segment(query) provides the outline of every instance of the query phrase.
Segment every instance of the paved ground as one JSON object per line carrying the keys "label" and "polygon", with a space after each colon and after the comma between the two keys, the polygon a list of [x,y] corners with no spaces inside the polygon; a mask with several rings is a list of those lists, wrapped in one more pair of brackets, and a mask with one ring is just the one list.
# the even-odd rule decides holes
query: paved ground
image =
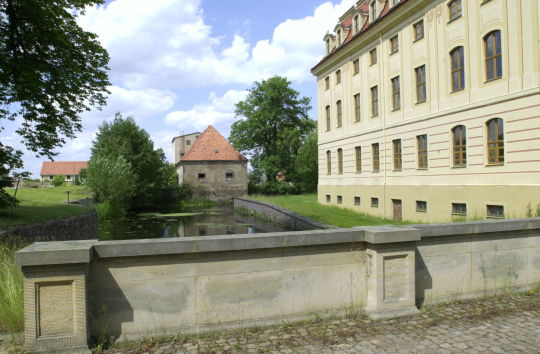
{"label": "paved ground", "polygon": [[[349,316],[345,318],[309,321],[298,324],[289,324],[268,328],[218,333],[198,336],[150,339],[137,343],[117,343],[104,352],[109,354],[122,353],[271,353],[432,353],[540,353],[540,292],[525,295],[493,297],[445,304],[424,308],[420,315],[398,319],[378,321],[375,322],[360,314]],[[0,352],[7,352],[6,346],[2,347],[2,339],[0,335]]]}
{"label": "paved ground", "polygon": [[438,305],[424,309],[420,315],[405,318],[373,322],[361,314],[338,319],[308,321],[300,324],[285,325],[263,329],[220,333],[206,336],[165,338],[156,341],[148,340],[140,343],[118,344],[109,349],[107,353],[253,353],[261,352],[292,353],[419,353],[540,353],[540,292],[527,295],[495,297]]}

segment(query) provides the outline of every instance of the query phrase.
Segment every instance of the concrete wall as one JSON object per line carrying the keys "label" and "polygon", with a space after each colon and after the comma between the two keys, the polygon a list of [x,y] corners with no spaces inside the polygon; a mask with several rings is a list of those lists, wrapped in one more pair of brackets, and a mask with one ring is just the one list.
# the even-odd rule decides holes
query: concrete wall
{"label": "concrete wall", "polygon": [[[116,337],[136,338],[155,334],[188,333],[281,323],[285,320],[297,320],[312,316],[364,310],[374,318],[395,317],[419,312],[416,305],[450,298],[478,296],[494,290],[533,286],[540,282],[540,218],[425,225],[362,227],[343,229],[240,235],[121,241],[73,241],[36,243],[18,252],[17,261],[22,267],[25,279],[26,348],[32,350],[79,346],[103,331]],[[53,334],[42,335],[38,328],[58,328]],[[83,335],[75,324],[88,323],[88,329]],[[65,311],[67,316],[56,316],[50,308]]]}
{"label": "concrete wall", "polygon": [[[230,199],[234,197],[241,197],[247,195],[248,174],[247,171],[247,161],[185,161],[178,165],[180,183],[188,183],[192,188],[194,197],[215,200],[221,200]],[[227,178],[227,173],[232,173],[232,178]],[[206,175],[203,179],[199,178],[199,174]]]}

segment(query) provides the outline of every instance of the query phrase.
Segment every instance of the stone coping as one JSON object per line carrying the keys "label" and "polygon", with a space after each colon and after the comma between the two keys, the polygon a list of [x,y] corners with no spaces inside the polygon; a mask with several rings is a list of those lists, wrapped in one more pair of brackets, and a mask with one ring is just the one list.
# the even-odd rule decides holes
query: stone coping
{"label": "stone coping", "polygon": [[16,252],[16,263],[21,266],[32,266],[54,264],[66,264],[89,263],[91,259],[93,246],[98,240],[81,240],[77,241],[65,241],[43,242],[36,242]]}

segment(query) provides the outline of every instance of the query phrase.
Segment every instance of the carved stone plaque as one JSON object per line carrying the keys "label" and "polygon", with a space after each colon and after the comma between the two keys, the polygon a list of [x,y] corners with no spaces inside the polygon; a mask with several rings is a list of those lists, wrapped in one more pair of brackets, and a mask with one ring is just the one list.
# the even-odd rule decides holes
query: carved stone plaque
{"label": "carved stone plaque", "polygon": [[407,255],[397,255],[395,256],[388,256],[383,258],[383,264],[384,280],[383,284],[384,288],[384,301],[389,301],[407,298],[408,294],[409,278],[407,261],[408,263]]}
{"label": "carved stone plaque", "polygon": [[43,336],[74,335],[74,289],[73,282],[59,282],[57,283],[45,283],[37,284],[38,300],[38,313],[39,337]]}

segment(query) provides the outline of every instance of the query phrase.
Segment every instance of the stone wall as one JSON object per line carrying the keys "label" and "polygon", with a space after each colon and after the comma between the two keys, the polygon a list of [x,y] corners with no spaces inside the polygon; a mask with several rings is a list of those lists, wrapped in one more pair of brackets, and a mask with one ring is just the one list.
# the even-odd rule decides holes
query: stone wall
{"label": "stone wall", "polygon": [[[365,310],[372,318],[396,317],[416,313],[418,304],[453,298],[479,296],[494,291],[531,287],[540,283],[540,218],[406,226],[381,226],[258,234],[139,240],[107,241],[71,241],[35,243],[17,253],[17,263],[22,266],[25,281],[26,348],[33,350],[83,346],[100,331],[114,336],[133,339],[151,335],[187,333],[266,325],[351,311]],[[36,312],[48,314],[49,308],[78,309],[65,316],[35,316]],[[38,328],[55,328],[55,333],[41,333]]]}
{"label": "stone wall", "polygon": [[274,204],[243,198],[234,198],[234,208],[241,213],[243,213],[256,218],[258,217],[280,225],[284,225],[287,229],[298,230],[329,229],[336,228],[335,226],[323,224],[298,214]]}
{"label": "stone wall", "polygon": [[99,239],[99,223],[96,211],[90,212],[66,218],[58,219],[54,219],[34,224],[22,226],[16,226],[2,235],[2,237],[11,236],[15,236],[24,238],[30,241],[49,241],[76,240]]}

